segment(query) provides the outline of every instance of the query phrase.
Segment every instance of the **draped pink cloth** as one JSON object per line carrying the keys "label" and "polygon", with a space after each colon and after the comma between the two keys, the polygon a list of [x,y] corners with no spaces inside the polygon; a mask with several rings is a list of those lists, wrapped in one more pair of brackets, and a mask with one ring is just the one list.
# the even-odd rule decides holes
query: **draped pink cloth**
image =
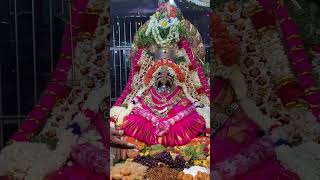
{"label": "draped pink cloth", "polygon": [[[211,137],[212,148],[211,149],[211,155],[212,166],[221,175],[223,180],[227,179],[238,180],[292,180],[299,180],[298,176],[282,167],[276,159],[275,153],[272,144],[272,142],[265,138],[259,137],[260,129],[245,113],[240,107],[232,116],[232,117],[225,122],[223,126],[215,135]],[[217,97],[219,93],[214,90],[216,90],[221,92],[225,90],[221,86],[213,87],[213,92],[217,93],[212,97]],[[214,79],[214,82],[219,82],[220,85],[225,84],[222,79]]]}
{"label": "draped pink cloth", "polygon": [[[127,116],[122,128],[125,134],[129,136],[134,137],[138,140],[145,143],[149,145],[159,144],[160,143],[166,146],[178,146],[186,144],[192,139],[196,137],[200,133],[204,131],[205,126],[205,122],[202,116],[200,116],[195,110],[189,114],[185,117],[180,120],[170,127],[168,132],[162,136],[162,142],[158,142],[158,137],[156,133],[157,130],[150,121],[147,120],[143,114],[139,113],[132,113]],[[186,98],[182,98],[178,104],[173,107],[168,113],[166,117],[161,119],[160,122],[164,122],[191,106],[191,102]],[[142,108],[152,113],[151,109],[146,105],[142,103]],[[157,116],[156,113],[152,115]]]}

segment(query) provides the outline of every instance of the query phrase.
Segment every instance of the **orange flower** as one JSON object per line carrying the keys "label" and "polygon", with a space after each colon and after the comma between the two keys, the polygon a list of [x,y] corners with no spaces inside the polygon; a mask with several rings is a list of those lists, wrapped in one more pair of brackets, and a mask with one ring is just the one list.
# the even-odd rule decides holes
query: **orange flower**
{"label": "orange flower", "polygon": [[220,58],[221,63],[226,66],[231,66],[235,64],[238,64],[240,53],[240,51],[238,45],[238,41],[234,38],[231,37],[225,24],[224,25],[218,15],[215,14],[211,16],[212,25],[211,26],[211,36],[213,41],[213,45],[214,51],[216,56]]}
{"label": "orange flower", "polygon": [[144,80],[145,85],[146,84],[149,84],[153,76],[153,75],[157,70],[159,68],[163,66],[166,66],[172,68],[175,73],[176,73],[177,77],[180,82],[183,82],[185,78],[185,76],[177,64],[173,63],[172,61],[164,60],[160,60],[149,69]]}

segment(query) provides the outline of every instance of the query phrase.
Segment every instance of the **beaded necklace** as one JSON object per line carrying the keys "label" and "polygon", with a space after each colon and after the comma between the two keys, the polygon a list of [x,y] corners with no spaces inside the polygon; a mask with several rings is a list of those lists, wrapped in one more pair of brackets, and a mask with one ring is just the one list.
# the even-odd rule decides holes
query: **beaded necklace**
{"label": "beaded necklace", "polygon": [[144,96],[143,99],[143,100],[148,107],[157,115],[160,117],[164,117],[167,116],[168,111],[178,104],[182,97],[181,88],[176,88],[172,93],[167,95],[168,96],[162,96],[158,94],[156,90],[152,87],[151,86],[149,93]]}

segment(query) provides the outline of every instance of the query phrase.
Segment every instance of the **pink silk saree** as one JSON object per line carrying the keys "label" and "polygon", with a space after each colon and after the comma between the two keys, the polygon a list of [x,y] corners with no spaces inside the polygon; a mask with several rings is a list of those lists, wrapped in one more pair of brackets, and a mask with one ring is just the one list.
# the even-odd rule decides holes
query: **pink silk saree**
{"label": "pink silk saree", "polygon": [[[225,121],[221,127],[215,134],[211,136],[211,142],[212,146],[211,151],[211,169],[217,171],[223,180],[227,179],[242,180],[299,180],[298,176],[282,167],[276,158],[273,148],[273,144],[267,139],[262,136],[260,129],[245,113],[240,106],[231,116],[230,118]],[[219,96],[222,92],[226,90],[225,86],[227,82],[221,79],[215,79],[214,81],[217,87],[214,87],[212,92],[213,98]]]}

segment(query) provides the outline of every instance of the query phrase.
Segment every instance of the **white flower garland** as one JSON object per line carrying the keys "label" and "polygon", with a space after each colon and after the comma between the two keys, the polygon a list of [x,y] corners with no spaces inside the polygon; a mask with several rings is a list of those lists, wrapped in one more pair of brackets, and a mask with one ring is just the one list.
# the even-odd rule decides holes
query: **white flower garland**
{"label": "white flower garland", "polygon": [[4,148],[0,156],[0,162],[1,160],[0,169],[0,175],[11,175],[16,178],[20,179],[31,180],[42,180],[45,176],[54,171],[59,169],[66,161],[71,151],[71,146],[76,143],[77,137],[72,134],[70,131],[65,131],[61,134],[62,136],[61,140],[58,144],[56,150],[52,151],[44,144],[25,142],[17,142]]}
{"label": "white flower garland", "polygon": [[206,7],[210,7],[210,1],[208,0],[187,0],[185,1],[193,3],[199,6]]}
{"label": "white flower garland", "polygon": [[79,138],[77,143],[80,144],[90,143],[91,144],[100,149],[104,149],[105,148],[103,144],[100,140],[102,139],[100,134],[95,130],[89,130],[88,132],[84,133],[83,132],[80,138]]}
{"label": "white flower garland", "polygon": [[32,164],[32,168],[28,171],[28,175],[25,178],[25,180],[37,180],[35,179],[41,180],[47,175],[52,172],[56,171],[64,165],[68,158],[70,154],[72,149],[72,145],[76,144],[77,138],[79,138],[71,133],[73,132],[68,131],[64,131],[61,135],[60,140],[56,149],[52,152],[51,152],[49,156],[43,157]]}
{"label": "white flower garland", "polygon": [[282,146],[276,148],[276,153],[278,158],[284,166],[285,166],[294,172],[295,172],[300,176],[301,180],[311,180],[320,179],[320,144],[309,142],[310,143],[305,143],[300,145],[296,147]]}
{"label": "white flower garland", "polygon": [[[81,141],[77,142],[78,137],[68,130],[65,129],[68,123],[72,122],[78,124],[82,130],[88,127],[90,123],[86,117],[80,112],[72,119],[73,115],[79,111],[78,105],[83,102],[86,95],[91,91],[88,100],[84,106],[96,112],[102,99],[107,96],[106,88],[101,87],[96,89],[96,91],[92,91],[87,87],[84,81],[80,81],[72,90],[69,97],[65,100],[63,104],[58,104],[53,108],[52,115],[48,120],[41,134],[54,130],[59,141],[55,150],[50,150],[46,144],[26,142],[16,142],[4,148],[0,154],[0,175],[10,175],[18,179],[34,180],[43,179],[46,175],[59,169],[65,164],[70,154],[72,146],[78,143],[83,143],[83,141],[87,139],[91,143],[101,148],[101,144],[97,141],[100,139],[98,134],[93,138],[91,132],[85,133]],[[74,62],[76,67],[76,80],[85,79],[79,72],[80,68],[86,67],[89,68],[89,76],[97,72],[106,70],[105,65],[101,67],[96,66],[93,62],[97,59],[97,54],[94,47],[99,44],[103,43],[106,39],[107,31],[105,23],[101,23],[108,14],[106,1],[100,0],[90,0],[88,7],[94,9],[100,9],[104,7],[99,19],[98,27],[95,34],[96,36],[94,40],[84,40],[77,43]],[[72,79],[72,71],[68,75],[68,79]],[[59,122],[56,118],[62,116]],[[100,55],[104,57],[106,55]]]}
{"label": "white flower garland", "polygon": [[284,48],[281,44],[281,40],[279,34],[279,33],[274,30],[271,30],[264,33],[262,33],[261,41],[259,41],[263,54],[266,58],[267,62],[267,67],[269,68],[269,72],[271,72],[274,80],[285,78],[294,78],[294,76],[290,68],[290,64],[289,63],[288,58],[285,53]]}
{"label": "white flower garland", "polygon": [[[165,46],[169,44],[174,41],[174,42],[178,42],[180,40],[179,33],[177,27],[179,25],[180,21],[176,18],[170,18],[170,22],[169,22],[166,20],[167,25],[165,26],[161,26],[160,22],[163,21],[164,21],[164,19],[163,19],[159,21],[157,19],[156,14],[155,14],[151,16],[150,19],[147,29],[145,33],[148,37],[152,32],[153,37],[157,44],[161,46]],[[160,34],[159,28],[161,28],[165,29],[170,28],[169,31],[169,33],[166,38],[167,39],[163,39]]]}
{"label": "white flower garland", "polygon": [[263,130],[268,131],[268,130],[272,124],[272,121],[264,115],[261,112],[255,104],[254,101],[250,100],[247,96],[247,92],[245,79],[243,75],[240,70],[240,66],[235,66],[228,68],[228,72],[232,73],[229,75],[230,81],[239,101],[241,106],[248,116],[258,124]]}
{"label": "white flower garland", "polygon": [[106,89],[108,88],[105,84],[104,86],[90,92],[90,93],[87,100],[86,101],[84,105],[84,109],[96,110],[98,109],[101,102],[107,95],[106,93]]}
{"label": "white flower garland", "polygon": [[125,117],[130,114],[134,107],[134,105],[130,102],[129,104],[128,102],[128,106],[127,108],[123,107],[115,106],[111,108],[110,113],[110,117],[114,118],[116,120],[116,124],[117,126],[121,126],[123,123]]}
{"label": "white flower garland", "polygon": [[[294,108],[290,109],[284,107],[280,104],[270,104],[279,108],[279,112],[289,117],[290,122],[286,125],[282,125],[266,116],[262,114],[253,101],[249,100],[247,96],[246,81],[240,70],[236,67],[227,68],[219,65],[220,69],[214,73],[230,79],[236,94],[239,99],[242,107],[249,117],[253,120],[263,129],[267,132],[272,125],[281,125],[280,127],[273,129],[270,135],[273,141],[276,142],[280,139],[287,140],[289,143],[293,141],[296,134],[302,137],[302,144],[295,147],[283,146],[276,148],[277,156],[284,166],[297,173],[304,180],[320,179],[320,156],[319,158],[320,145],[314,142],[319,135],[320,130],[320,126],[316,121],[311,112],[305,109]],[[280,79],[284,77],[293,77],[286,55],[284,53],[279,36],[278,32],[272,30],[261,33],[261,41],[257,41],[258,48],[262,50],[262,53],[257,53],[266,57],[266,66],[272,74],[272,79]],[[232,22],[229,25],[231,32],[238,36],[243,36],[240,32],[236,31],[236,28]],[[236,21],[239,16],[232,14],[227,14],[228,17]],[[248,23],[244,27],[248,29]],[[249,37],[249,44],[251,41]]]}

